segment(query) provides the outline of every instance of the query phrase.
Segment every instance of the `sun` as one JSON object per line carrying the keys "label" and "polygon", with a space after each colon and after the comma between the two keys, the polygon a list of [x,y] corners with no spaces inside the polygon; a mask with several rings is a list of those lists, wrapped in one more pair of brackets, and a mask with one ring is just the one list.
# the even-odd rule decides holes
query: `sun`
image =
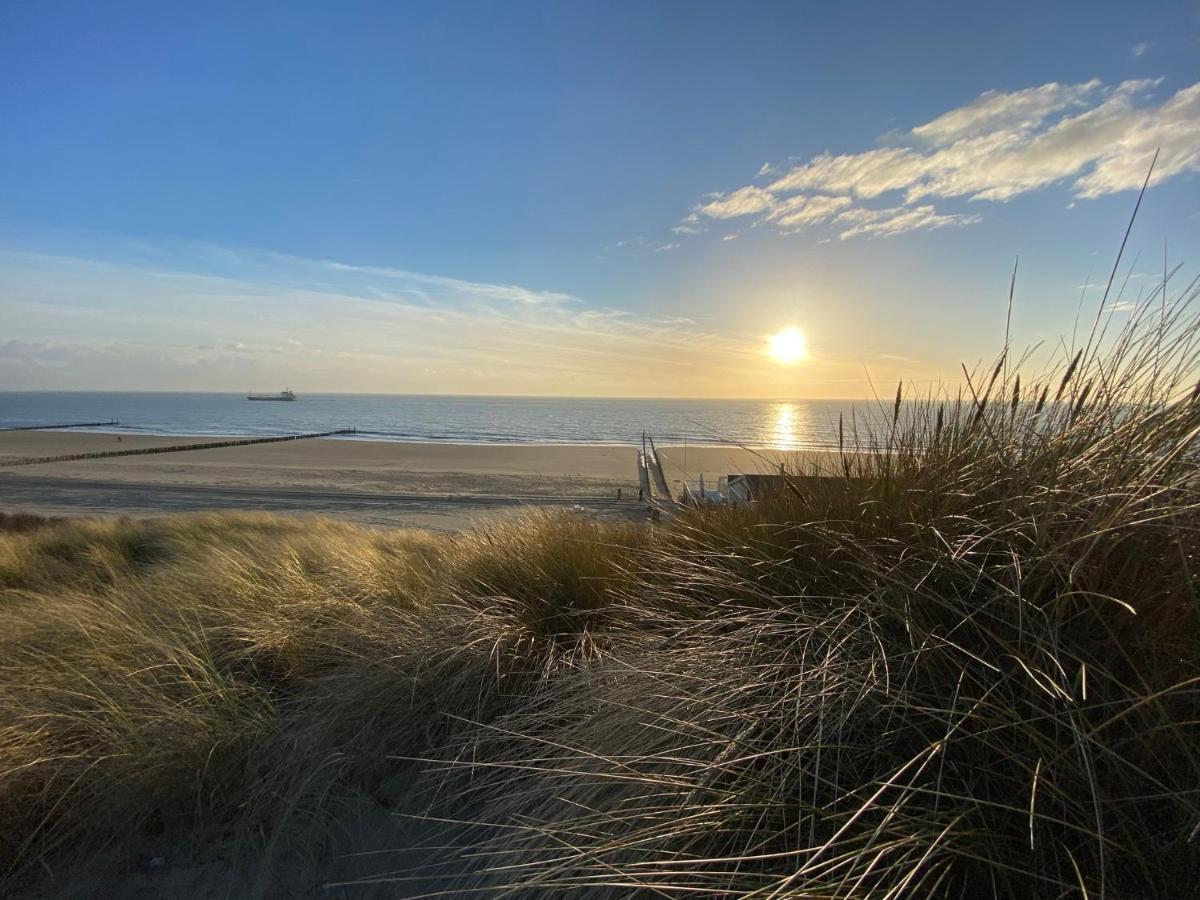
{"label": "sun", "polygon": [[768,337],[767,355],[777,362],[783,364],[794,364],[807,358],[806,342],[803,334],[796,327],[787,327]]}

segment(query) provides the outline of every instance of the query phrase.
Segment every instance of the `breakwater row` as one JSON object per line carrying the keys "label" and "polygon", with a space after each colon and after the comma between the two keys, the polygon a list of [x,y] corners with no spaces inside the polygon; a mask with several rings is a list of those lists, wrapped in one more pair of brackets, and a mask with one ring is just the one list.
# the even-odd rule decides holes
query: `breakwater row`
{"label": "breakwater row", "polygon": [[119,425],[119,421],[111,420],[112,421],[55,424],[43,425],[34,425],[12,426],[0,427],[0,432],[46,430],[58,429],[79,428],[110,427]]}
{"label": "breakwater row", "polygon": [[140,455],[181,452],[195,450],[224,448],[354,434],[358,431],[354,428],[348,428],[321,432],[258,438],[234,439],[222,441],[180,444],[156,447],[71,454],[43,457],[24,457],[0,461],[0,467],[9,467]]}

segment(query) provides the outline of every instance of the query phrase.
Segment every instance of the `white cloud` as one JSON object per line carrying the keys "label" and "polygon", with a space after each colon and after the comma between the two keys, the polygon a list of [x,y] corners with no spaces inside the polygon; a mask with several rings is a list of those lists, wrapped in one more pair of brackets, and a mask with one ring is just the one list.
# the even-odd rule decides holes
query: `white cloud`
{"label": "white cloud", "polygon": [[1001,129],[1027,131],[1038,126],[1050,115],[1084,103],[1102,87],[1101,82],[1094,79],[1078,85],[1061,85],[1056,83],[1010,92],[988,91],[969,103],[912,130],[913,135],[932,144],[943,146],[965,138],[975,137]]}
{"label": "white cloud", "polygon": [[[1154,94],[1162,79],[1129,80],[1109,87],[1095,79],[1077,84],[1049,84],[1013,91],[990,91],[911,130],[897,145],[841,154],[826,152],[796,164],[765,187],[748,185],[726,193],[711,195],[689,213],[689,220],[751,217],[784,231],[810,227],[852,212],[841,238],[864,234],[889,234],[978,222],[979,214],[937,211],[929,203],[929,199],[1001,202],[1057,184],[1067,184],[1076,198],[1091,198],[1140,187],[1156,150],[1160,152],[1151,181],[1156,185],[1188,171],[1200,171],[1200,82],[1161,99]],[[864,202],[894,194],[901,205],[881,209]]]}
{"label": "white cloud", "polygon": [[1090,197],[1141,186],[1156,147],[1162,147],[1156,183],[1200,162],[1200,83],[1182,91],[1156,108],[1139,108],[1135,104],[1155,83],[1148,81],[1131,81],[1114,88],[1101,103],[1075,115],[1066,116],[1038,131],[1001,130],[957,142],[924,159],[924,168],[912,178],[905,197],[909,202],[924,197],[968,197],[974,200],[1005,200],[1073,177],[1076,196]]}
{"label": "white cloud", "polygon": [[880,148],[861,153],[836,156],[827,153],[819,155],[809,162],[793,167],[789,172],[768,186],[773,195],[805,190],[818,190],[834,193],[852,193],[858,196],[870,198],[889,191],[905,188],[922,172],[924,158],[918,152],[905,148]]}
{"label": "white cloud", "polygon": [[721,219],[737,217],[756,213],[771,209],[776,201],[773,193],[753,185],[739,189],[727,195],[716,194],[710,202],[699,207],[697,212],[711,218]]}
{"label": "white cloud", "polygon": [[655,252],[663,252],[670,251],[676,249],[680,246],[678,243],[666,243],[659,246],[655,249]]}
{"label": "white cloud", "polygon": [[1200,170],[1200,82],[1180,91],[1156,110],[1134,110],[1113,136],[1114,144],[1090,172],[1076,182],[1079,196],[1089,198],[1118,191],[1138,188],[1144,180],[1147,161],[1157,149],[1160,154],[1150,183],[1157,184],[1184,172]]}
{"label": "white cloud", "polygon": [[1138,58],[1142,57],[1150,48],[1152,46],[1151,42],[1142,41],[1136,44],[1131,49],[1131,53],[1133,57]]}
{"label": "white cloud", "polygon": [[784,228],[817,223],[827,220],[852,203],[850,197],[822,195],[796,195],[778,203],[765,218]]}
{"label": "white cloud", "polygon": [[700,216],[695,212],[693,212],[681,220],[680,224],[671,229],[673,233],[680,234],[697,234],[704,230],[700,225]]}
{"label": "white cloud", "polygon": [[838,220],[851,225],[839,233],[839,238],[844,240],[860,235],[893,236],[910,231],[935,229],[953,226],[963,226],[977,223],[981,217],[977,215],[949,214],[938,214],[932,205],[915,207],[897,207],[889,209],[855,209],[846,213],[847,218]]}

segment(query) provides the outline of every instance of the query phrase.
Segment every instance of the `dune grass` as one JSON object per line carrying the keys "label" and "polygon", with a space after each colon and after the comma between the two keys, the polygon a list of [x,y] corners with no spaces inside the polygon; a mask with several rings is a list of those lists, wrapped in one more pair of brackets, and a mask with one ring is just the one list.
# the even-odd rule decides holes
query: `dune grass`
{"label": "dune grass", "polygon": [[[394,809],[454,824],[420,871],[438,890],[513,895],[843,897],[964,896],[1188,897],[1200,879],[1200,560],[1196,285],[1167,300],[1165,286],[1115,327],[1105,318],[1042,373],[1008,357],[969,375],[959,396],[896,397],[870,435],[844,422],[843,441],[885,450],[845,456],[842,478],[794,477],[779,495],[749,507],[686,510],[653,526],[597,524],[567,515],[536,514],[451,537],[250,514],[88,522],[21,522],[0,532],[0,866],[14,891],[117,844],[214,827],[229,828],[267,883],[295,846],[319,861],[358,848],[337,830],[338,810],[356,798],[382,795],[399,772],[412,776]],[[410,867],[359,887],[388,895],[410,891]]]}

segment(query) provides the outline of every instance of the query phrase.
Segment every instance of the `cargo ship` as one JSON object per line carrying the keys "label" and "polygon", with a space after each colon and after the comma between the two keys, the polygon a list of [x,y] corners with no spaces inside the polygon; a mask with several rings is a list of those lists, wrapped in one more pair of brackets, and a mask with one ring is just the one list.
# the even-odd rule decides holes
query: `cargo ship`
{"label": "cargo ship", "polygon": [[253,401],[294,401],[297,399],[295,394],[291,389],[286,389],[276,394],[249,394],[246,399]]}

